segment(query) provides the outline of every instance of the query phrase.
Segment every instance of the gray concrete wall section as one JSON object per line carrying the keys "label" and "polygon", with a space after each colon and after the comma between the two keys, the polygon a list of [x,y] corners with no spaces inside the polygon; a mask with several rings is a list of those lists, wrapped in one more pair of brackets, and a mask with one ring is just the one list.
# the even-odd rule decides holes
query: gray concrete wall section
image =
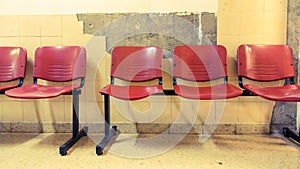
{"label": "gray concrete wall section", "polygon": [[[294,56],[296,74],[295,76],[297,80],[298,72],[298,63],[300,35],[300,0],[289,0],[288,3],[288,21],[287,26],[287,44],[292,47]],[[274,108],[274,110],[272,118],[271,128],[271,132],[282,132],[282,128],[284,127],[288,127],[293,130],[296,130],[296,125],[297,107],[296,103],[277,102]]]}
{"label": "gray concrete wall section", "polygon": [[[184,44],[198,44],[202,41],[205,43],[216,43],[216,19],[215,14],[207,13],[201,13],[201,29],[199,29],[200,21],[200,15],[197,13],[188,13],[116,13],[108,14],[104,13],[84,14],[78,14],[77,16],[79,21],[83,21],[84,25],[84,34],[92,34],[96,36],[106,36],[106,48],[109,53],[114,46],[121,45],[137,45],[158,46],[165,49],[165,57],[171,57],[170,53],[174,47],[174,46]],[[202,27],[205,31],[201,32]]]}
{"label": "gray concrete wall section", "polygon": [[201,27],[202,35],[201,40],[202,38],[202,44],[208,44],[212,43],[213,44],[217,44],[217,17],[215,13],[212,13],[205,12],[201,13]]}

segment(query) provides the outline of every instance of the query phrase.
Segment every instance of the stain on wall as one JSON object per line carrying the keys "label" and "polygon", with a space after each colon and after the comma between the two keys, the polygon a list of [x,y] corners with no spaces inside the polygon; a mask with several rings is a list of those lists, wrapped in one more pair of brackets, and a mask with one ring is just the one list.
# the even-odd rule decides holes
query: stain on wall
{"label": "stain on wall", "polygon": [[[137,45],[158,46],[164,49],[164,57],[171,57],[171,52],[174,46],[184,44],[197,44],[201,43],[203,44],[216,43],[217,27],[217,22],[215,14],[206,12],[201,13],[201,18],[199,13],[191,13],[186,12],[182,13],[112,13],[110,14],[106,13],[78,14],[77,16],[79,21],[83,21],[85,34],[91,34],[95,36],[106,36],[106,48],[109,53],[114,46],[121,45],[125,46],[130,45]],[[200,25],[200,18],[202,20]]]}

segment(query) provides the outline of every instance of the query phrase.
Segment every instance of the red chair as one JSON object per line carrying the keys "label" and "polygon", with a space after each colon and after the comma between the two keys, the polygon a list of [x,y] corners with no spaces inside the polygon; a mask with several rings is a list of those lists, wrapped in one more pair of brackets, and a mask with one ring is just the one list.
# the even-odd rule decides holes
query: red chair
{"label": "red chair", "polygon": [[[84,81],[86,72],[86,52],[84,48],[79,46],[46,46],[37,48],[35,52],[33,75],[33,83],[9,90],[5,92],[6,95],[13,98],[26,99],[43,99],[57,97],[61,95],[73,95],[73,136],[65,144],[61,145],[59,150],[61,155],[66,155],[68,149],[72,147],[81,137],[87,135],[87,129],[85,126],[82,130],[78,131],[79,127],[79,94],[81,93],[81,89],[84,85]],[[76,79],[80,79],[79,85],[74,83],[70,85],[54,85],[56,86],[39,84],[38,79],[55,82],[69,82]]]}
{"label": "red chair", "polygon": [[[20,87],[23,83],[23,82],[25,75],[27,56],[27,52],[25,48],[19,47],[0,47],[0,82],[4,82],[4,85],[0,86],[0,94],[4,94],[5,91],[16,87]],[[18,82],[17,84],[11,84],[15,81],[19,81]]]}
{"label": "red chair", "polygon": [[[99,155],[103,154],[103,150],[105,146],[117,130],[117,126],[113,126],[110,130],[110,103],[109,96],[125,100],[136,100],[144,98],[154,94],[163,93],[162,82],[162,61],[163,55],[161,49],[157,47],[135,46],[118,46],[112,49],[112,59],[110,75],[111,77],[111,83],[99,91],[104,96],[105,130],[105,136],[101,142],[96,146],[96,154]],[[158,85],[144,86],[131,85],[129,86],[120,86],[114,83],[114,79],[121,79],[130,82],[143,82],[158,79]]]}
{"label": "red chair", "polygon": [[[222,99],[233,98],[241,95],[243,90],[233,85],[228,83],[227,68],[227,55],[226,48],[220,45],[183,45],[174,47],[173,63],[174,93],[184,98],[190,99],[205,100]],[[214,85],[210,85],[198,86],[198,82],[207,82],[214,80],[220,79],[224,79],[224,83]],[[195,82],[195,85],[178,84],[177,79],[182,79],[186,81],[190,81]]]}
{"label": "red chair", "polygon": [[[266,99],[275,101],[294,102],[300,102],[300,85],[296,85],[294,81],[294,65],[292,49],[287,45],[263,45],[243,44],[238,47],[237,55],[238,57],[238,71],[239,83],[240,87],[245,88],[243,95],[256,95]],[[243,80],[244,78],[260,82],[268,82],[287,79],[285,80],[290,83],[282,86],[262,86],[258,84],[250,83],[244,83]],[[284,135],[288,137],[292,137],[296,141],[300,142],[300,137],[295,134],[288,128],[284,128],[283,131]]]}

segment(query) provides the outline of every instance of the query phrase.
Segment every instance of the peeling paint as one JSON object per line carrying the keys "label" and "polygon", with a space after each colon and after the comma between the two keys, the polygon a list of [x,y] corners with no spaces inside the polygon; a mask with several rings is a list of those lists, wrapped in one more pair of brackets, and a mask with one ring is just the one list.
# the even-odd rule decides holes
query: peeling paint
{"label": "peeling paint", "polygon": [[[108,53],[115,45],[137,45],[158,46],[166,50],[164,57],[170,57],[170,54],[174,46],[183,44],[216,43],[216,17],[214,13],[208,13],[206,12],[201,14],[201,19],[199,13],[182,12],[178,13],[102,13],[77,14],[78,20],[84,22],[84,34],[92,34],[95,36],[106,36],[106,46]],[[200,26],[200,18],[201,20],[201,29]],[[202,31],[203,28],[206,31]]]}

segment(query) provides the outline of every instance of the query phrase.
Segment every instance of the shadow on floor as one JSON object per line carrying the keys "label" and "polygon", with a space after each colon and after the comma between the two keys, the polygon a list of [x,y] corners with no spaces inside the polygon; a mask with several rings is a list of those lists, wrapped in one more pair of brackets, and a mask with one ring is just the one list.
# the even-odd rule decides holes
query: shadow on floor
{"label": "shadow on floor", "polygon": [[20,144],[31,140],[34,139],[40,135],[40,133],[25,133],[27,134],[21,133],[0,133],[0,145],[9,145]]}

